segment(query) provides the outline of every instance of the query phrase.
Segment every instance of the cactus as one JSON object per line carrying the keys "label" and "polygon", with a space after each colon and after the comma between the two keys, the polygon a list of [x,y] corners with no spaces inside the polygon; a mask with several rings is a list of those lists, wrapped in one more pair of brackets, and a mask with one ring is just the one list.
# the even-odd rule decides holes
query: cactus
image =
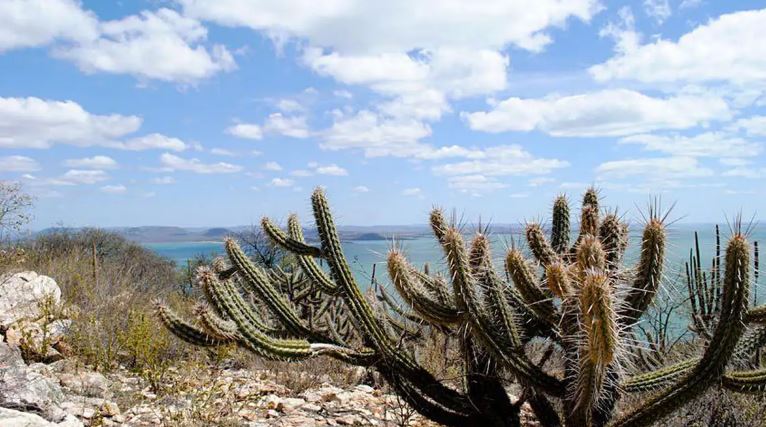
{"label": "cactus", "polygon": [[[615,213],[601,212],[598,193],[590,188],[584,195],[578,236],[570,246],[569,201],[560,195],[554,203],[550,241],[539,223],[527,224],[525,236],[533,259],[528,259],[514,246],[504,256],[507,282],[496,272],[487,235],[478,232],[467,245],[463,234],[436,208],[430,214],[430,225],[445,254],[446,276],[413,267],[398,248],[392,249],[387,260],[389,277],[400,298],[391,297],[381,285],[374,297],[364,294],[346,261],[324,191],[317,189],[312,196],[312,206],[321,246],[306,243],[297,216],[290,216],[287,232],[265,219],[262,227],[275,243],[294,254],[301,272],[266,271],[248,260],[234,240],[225,241],[231,268],[220,262],[197,271],[197,280],[210,304],[197,308],[198,322],[188,322],[161,303],[157,309],[161,321],[180,338],[195,345],[212,346],[234,343],[267,359],[293,361],[325,356],[377,370],[397,394],[423,415],[445,425],[519,426],[521,404],[528,402],[543,426],[647,426],[686,404],[715,384],[743,393],[759,393],[766,387],[766,371],[729,370],[729,363],[740,354],[751,355],[763,344],[765,334],[742,337],[748,322],[756,326],[766,324],[766,307],[748,308],[750,250],[743,233],[736,230],[727,246],[724,269],[718,267],[715,279],[720,280],[720,308],[702,356],[647,372],[632,372],[630,361],[635,357],[634,326],[654,300],[662,279],[666,243],[665,218],[651,208],[642,234],[640,259],[633,269],[622,265],[628,239],[627,226]],[[425,329],[455,339],[462,356],[462,383],[439,379],[421,363],[411,341],[423,338]],[[618,416],[614,409],[622,393],[654,392],[649,399]],[[529,353],[531,341],[545,340],[548,348],[537,362]],[[523,390],[519,398],[512,398],[504,387],[513,381]],[[248,303],[241,291],[255,295],[256,305]],[[327,271],[316,260],[326,261]]]}

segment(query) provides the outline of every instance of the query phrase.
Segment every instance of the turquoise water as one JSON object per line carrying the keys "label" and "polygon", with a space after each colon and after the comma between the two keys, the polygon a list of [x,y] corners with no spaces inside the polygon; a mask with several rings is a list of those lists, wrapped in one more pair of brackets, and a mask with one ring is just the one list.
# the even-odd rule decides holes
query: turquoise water
{"label": "turquoise water", "polygon": [[[699,225],[674,225],[669,228],[666,255],[666,277],[671,279],[681,272],[694,244],[694,230],[699,232],[703,266],[709,265],[715,252],[715,244],[714,225],[701,224]],[[385,278],[385,258],[393,243],[389,240],[383,241],[347,241],[343,243],[343,248],[358,281],[363,285],[369,283],[373,265],[377,264],[377,275],[379,279]],[[183,242],[181,243],[149,243],[143,244],[161,255],[173,260],[180,266],[186,265],[187,260],[200,255],[219,255],[223,253],[223,242]],[[440,248],[433,238],[427,236],[412,239],[397,241],[396,245],[402,248],[412,263],[419,266],[428,261],[434,269],[443,268],[443,256]],[[492,234],[493,252],[498,265],[502,265],[502,256],[511,245],[520,241],[521,234]],[[637,259],[640,241],[640,228],[631,232],[631,241],[626,258],[627,262],[632,263]],[[750,241],[766,242],[766,227],[753,227],[749,237]],[[721,226],[722,251],[724,250],[727,237],[730,233],[727,226]],[[766,301],[766,289],[759,289],[759,301]]]}

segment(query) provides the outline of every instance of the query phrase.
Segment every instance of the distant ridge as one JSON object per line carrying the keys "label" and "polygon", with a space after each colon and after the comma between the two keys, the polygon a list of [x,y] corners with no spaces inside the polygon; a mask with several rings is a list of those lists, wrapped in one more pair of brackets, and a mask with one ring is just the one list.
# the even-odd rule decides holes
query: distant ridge
{"label": "distant ridge", "polygon": [[[199,227],[152,226],[140,226],[136,227],[103,227],[103,229],[118,233],[130,240],[140,243],[168,243],[191,242],[222,241],[225,237],[250,230],[253,226],[213,227],[207,228]],[[339,226],[339,232],[343,240],[352,241],[374,241],[395,239],[406,240],[431,235],[430,227],[425,225],[384,225],[362,226]],[[512,232],[518,232],[523,229],[523,224],[490,224],[491,233],[502,234]],[[713,226],[712,224],[674,224],[674,228],[688,230],[704,230]],[[61,227],[52,227],[41,230],[36,234],[43,234],[66,230],[77,230],[83,228]],[[315,243],[318,239],[315,229],[306,229],[304,232],[307,240]],[[479,229],[479,224],[467,224],[462,225],[463,232],[469,234]],[[576,224],[573,224],[573,231],[576,231]]]}

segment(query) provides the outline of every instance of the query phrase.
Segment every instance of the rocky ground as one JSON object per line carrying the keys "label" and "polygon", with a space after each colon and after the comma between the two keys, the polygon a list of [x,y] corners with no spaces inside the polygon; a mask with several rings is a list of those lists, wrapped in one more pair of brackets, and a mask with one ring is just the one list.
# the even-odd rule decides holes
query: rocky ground
{"label": "rocky ground", "polygon": [[[279,369],[243,369],[216,367],[205,363],[186,361],[178,362],[162,372],[162,377],[150,384],[145,377],[121,367],[106,373],[96,372],[70,355],[66,343],[66,333],[72,322],[61,308],[61,292],[54,279],[31,272],[25,272],[0,278],[0,426],[108,426],[112,425],[145,426],[162,425],[166,426],[209,425],[240,426],[352,426],[356,425],[391,426],[436,426],[410,409],[396,396],[360,383],[369,373],[350,371],[353,385],[342,387],[333,384],[330,377],[312,376],[309,384],[297,382],[297,389],[290,389],[281,380]],[[306,373],[305,368],[287,374],[299,376]],[[43,363],[26,363],[30,360],[39,360]]]}
{"label": "rocky ground", "polygon": [[[221,369],[205,365],[187,366],[180,364],[167,369],[159,386],[151,387],[144,378],[121,367],[103,375],[78,362],[74,356],[67,357],[66,334],[71,323],[61,305],[61,291],[53,279],[29,271],[0,278],[0,412],[0,425],[39,426],[125,425],[132,426],[167,425],[223,425],[278,426],[349,425],[403,425],[420,426],[433,425],[412,411],[396,397],[366,385],[359,385],[342,388],[320,380],[315,386],[301,390],[292,390],[279,383],[275,372],[268,370]],[[40,360],[45,363],[28,363],[24,360]]]}

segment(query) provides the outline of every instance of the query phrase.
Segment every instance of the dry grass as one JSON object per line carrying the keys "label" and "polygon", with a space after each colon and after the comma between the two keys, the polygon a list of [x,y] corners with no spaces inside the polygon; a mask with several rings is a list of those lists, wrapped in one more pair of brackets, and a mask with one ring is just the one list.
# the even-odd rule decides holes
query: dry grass
{"label": "dry grass", "polygon": [[75,320],[66,341],[72,352],[88,364],[99,370],[113,369],[117,363],[125,363],[140,369],[156,363],[155,358],[171,360],[190,350],[171,337],[165,329],[154,320],[150,305],[153,298],[165,297],[183,306],[185,301],[178,283],[178,274],[173,263],[158,256],[150,251],[115,234],[98,230],[85,230],[76,232],[59,231],[44,235],[23,243],[12,252],[23,255],[2,258],[0,265],[0,273],[29,270],[54,278],[61,289],[67,311]]}

